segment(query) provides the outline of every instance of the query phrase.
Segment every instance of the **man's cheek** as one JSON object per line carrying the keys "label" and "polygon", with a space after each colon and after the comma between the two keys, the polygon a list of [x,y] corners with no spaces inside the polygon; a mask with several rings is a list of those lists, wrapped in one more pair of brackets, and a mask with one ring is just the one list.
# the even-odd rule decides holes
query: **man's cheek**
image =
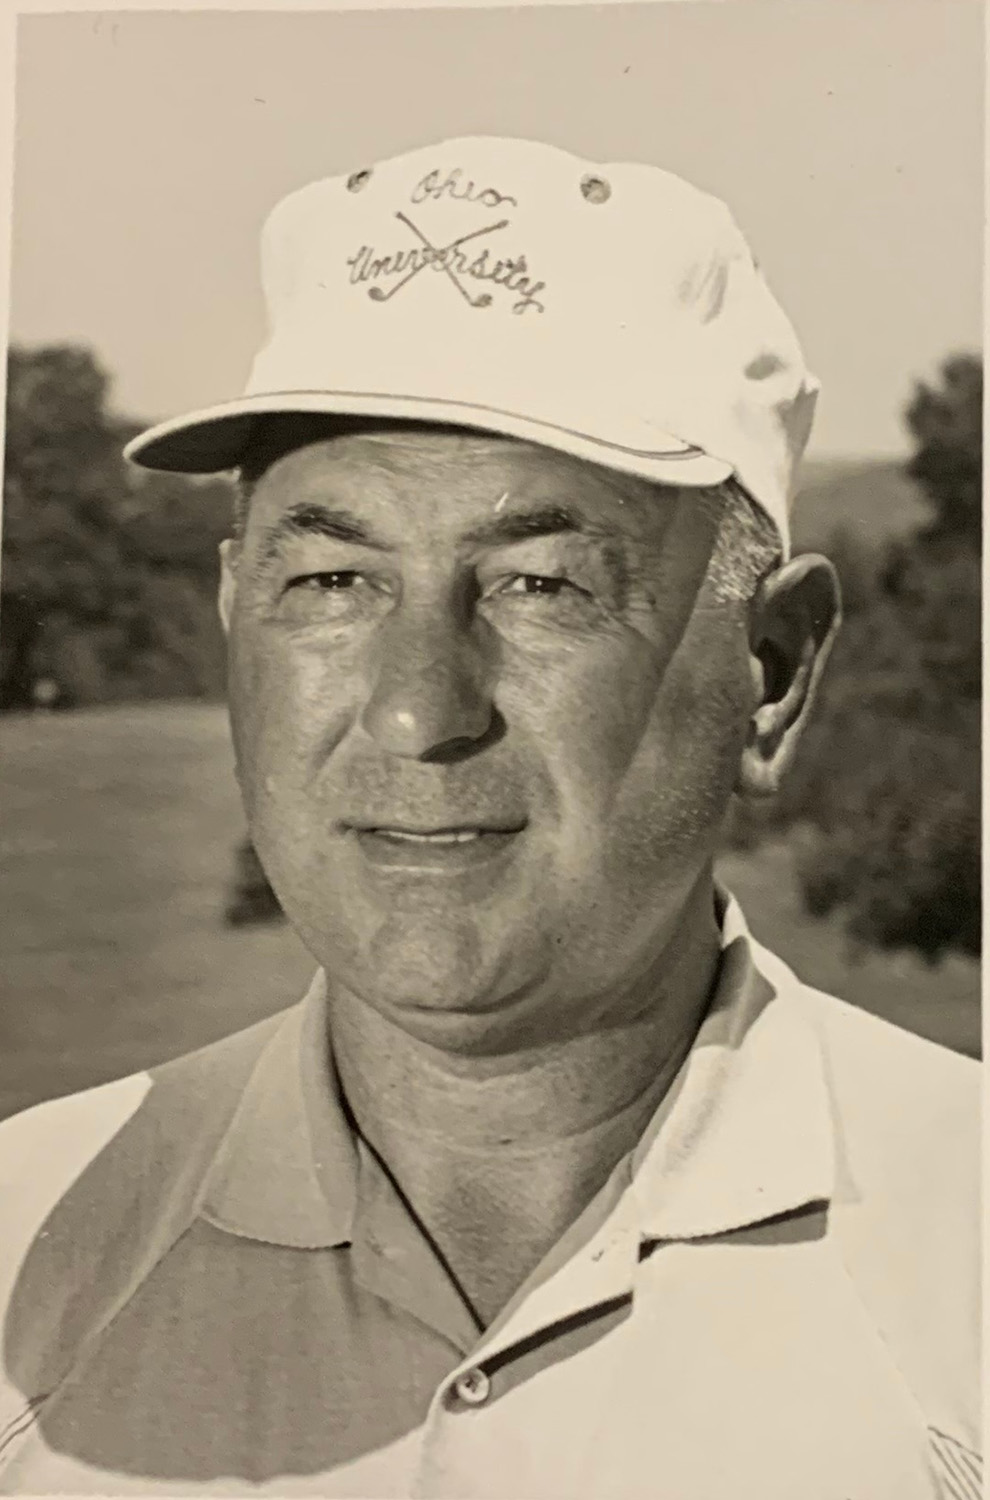
{"label": "man's cheek", "polygon": [[671,663],[651,706],[648,722],[640,729],[633,758],[624,775],[610,820],[609,837],[631,879],[660,862],[676,862],[694,849],[704,849],[724,820],[746,734],[748,699],[738,683],[731,659],[731,646],[723,645],[721,660],[706,653],[699,658],[678,657]]}
{"label": "man's cheek", "polygon": [[663,677],[662,665],[650,651],[628,650],[608,654],[584,669],[534,684],[529,697],[531,722],[542,749],[556,764],[558,773],[587,803],[607,809],[637,755],[642,739],[648,731]]}
{"label": "man's cheek", "polygon": [[311,716],[300,712],[301,706],[295,666],[291,658],[273,648],[272,643],[245,635],[232,641],[229,665],[229,706],[237,772],[249,813],[266,788],[273,792],[275,775],[286,771],[301,748],[302,730]]}
{"label": "man's cheek", "polygon": [[344,662],[315,651],[262,651],[244,651],[231,692],[231,717],[238,774],[249,815],[299,822],[298,836],[308,841],[319,837],[319,829],[336,815],[333,788],[339,762],[337,751],[360,717],[359,684]]}
{"label": "man's cheek", "polygon": [[639,780],[645,813],[644,822],[670,849],[706,846],[714,829],[721,827],[735,781],[745,738],[747,706],[725,675],[688,674],[672,682],[658,709],[656,725],[648,738],[650,768]]}

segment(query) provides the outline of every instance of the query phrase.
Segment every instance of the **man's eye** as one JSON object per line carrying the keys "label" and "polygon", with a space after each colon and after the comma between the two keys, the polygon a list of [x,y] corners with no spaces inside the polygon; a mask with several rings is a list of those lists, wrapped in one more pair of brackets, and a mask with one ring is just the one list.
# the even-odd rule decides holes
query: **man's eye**
{"label": "man's eye", "polygon": [[532,574],[521,574],[509,579],[502,590],[507,594],[548,595],[558,595],[565,589],[575,587],[564,577]]}
{"label": "man's eye", "polygon": [[287,589],[304,589],[316,592],[330,592],[346,590],[353,587],[360,576],[353,570],[337,570],[328,572],[319,572],[301,576],[288,580]]}

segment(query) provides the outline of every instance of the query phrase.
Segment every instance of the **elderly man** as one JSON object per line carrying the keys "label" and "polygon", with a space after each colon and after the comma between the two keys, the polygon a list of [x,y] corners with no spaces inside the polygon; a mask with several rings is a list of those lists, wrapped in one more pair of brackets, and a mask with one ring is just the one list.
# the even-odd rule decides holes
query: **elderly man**
{"label": "elderly man", "polygon": [[230,703],[237,768],[253,839],[280,902],[320,968],[302,1004],[186,1059],[26,1113],[0,1136],[7,1183],[0,1492],[63,1492],[711,1500],[923,1500],[977,1496],[975,1086],[973,1065],[807,988],[755,942],[712,868],[730,795],[772,794],[797,742],[838,621],[836,579],[822,557],[788,558],[788,498],[816,395],[794,337],[724,206],[652,166],[592,166],[536,143],[475,139],[449,142],[296,192],[269,219],[262,252],[271,331],[242,398],[146,432],[129,452],[151,468],[241,471],[235,534],[223,547],[220,607],[230,646]]}

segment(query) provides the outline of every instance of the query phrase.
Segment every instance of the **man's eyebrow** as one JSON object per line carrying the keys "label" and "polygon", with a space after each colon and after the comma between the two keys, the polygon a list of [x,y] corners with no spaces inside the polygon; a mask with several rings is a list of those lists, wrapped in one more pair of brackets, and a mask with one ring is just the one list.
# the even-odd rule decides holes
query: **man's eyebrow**
{"label": "man's eyebrow", "polygon": [[508,513],[483,523],[466,534],[462,540],[472,545],[492,547],[506,545],[540,536],[567,533],[586,533],[592,530],[580,514],[564,506],[554,505],[524,512]]}
{"label": "man's eyebrow", "polygon": [[334,540],[361,545],[381,551],[390,550],[389,544],[380,538],[355,514],[345,509],[331,508],[318,503],[308,502],[290,507],[266,532],[262,551],[263,559],[268,560],[276,555],[282,543],[287,537],[316,535]]}

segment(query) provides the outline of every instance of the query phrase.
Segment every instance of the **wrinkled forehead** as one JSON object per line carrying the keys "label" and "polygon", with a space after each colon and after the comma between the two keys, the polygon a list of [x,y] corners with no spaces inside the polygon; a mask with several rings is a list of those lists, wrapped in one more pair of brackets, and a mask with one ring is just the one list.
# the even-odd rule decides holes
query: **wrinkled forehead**
{"label": "wrinkled forehead", "polygon": [[298,451],[319,445],[328,453],[368,451],[369,457],[381,451],[412,452],[456,446],[458,438],[488,442],[489,435],[451,426],[319,414],[287,413],[260,418],[253,430],[241,468],[242,477],[254,483],[277,463]]}
{"label": "wrinkled forehead", "polygon": [[636,476],[605,468],[551,448],[515,438],[463,427],[290,415],[272,419],[259,428],[240,473],[265,501],[277,506],[304,491],[315,500],[323,490],[342,488],[374,497],[383,493],[410,497],[422,505],[463,507],[472,503],[502,508],[553,500],[570,502],[589,519],[645,539],[667,530],[682,507],[684,492]]}

